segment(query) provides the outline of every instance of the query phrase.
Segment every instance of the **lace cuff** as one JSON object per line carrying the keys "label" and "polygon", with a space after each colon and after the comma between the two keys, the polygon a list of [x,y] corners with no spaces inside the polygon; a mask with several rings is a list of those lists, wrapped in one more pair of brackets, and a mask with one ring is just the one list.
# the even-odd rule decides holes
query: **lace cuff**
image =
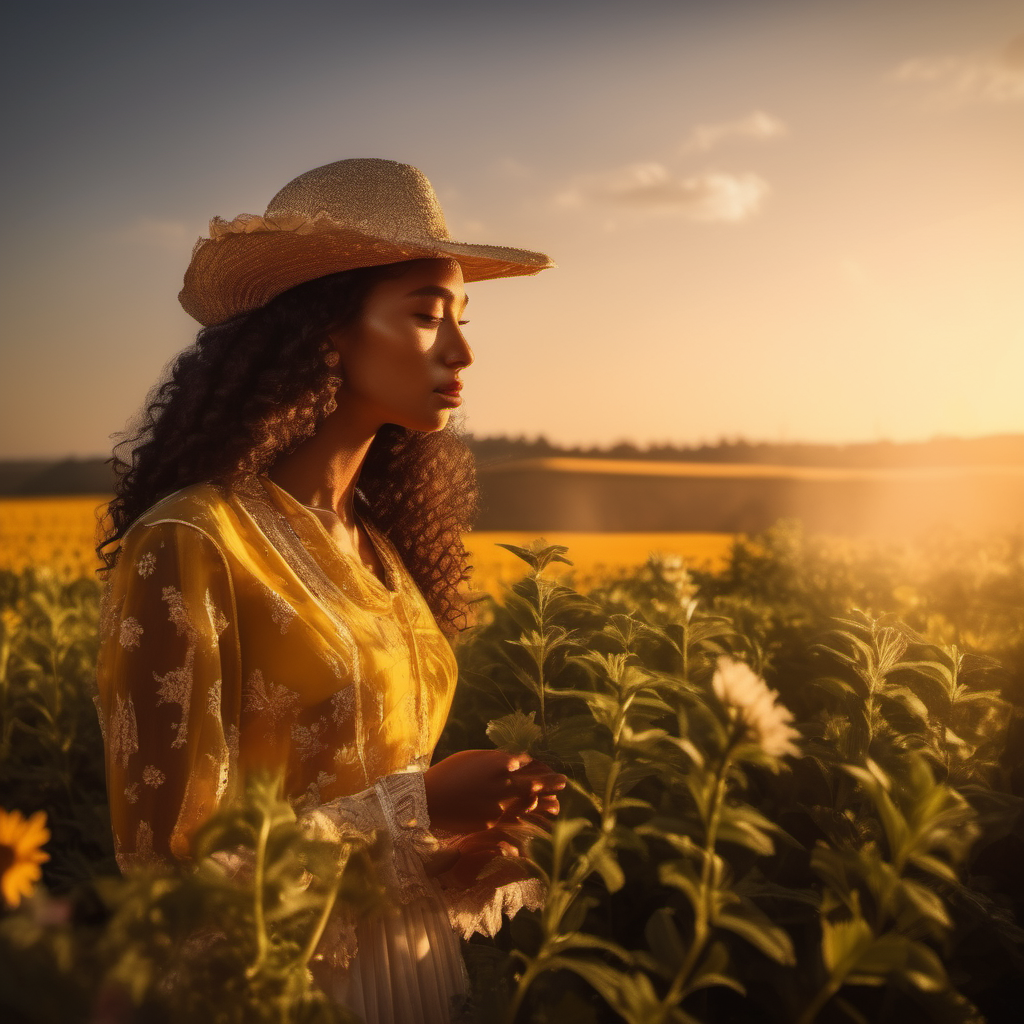
{"label": "lace cuff", "polygon": [[439,886],[452,926],[457,933],[468,941],[476,932],[492,938],[500,930],[506,917],[510,920],[522,909],[537,910],[543,908],[546,892],[542,880],[534,877],[513,881],[496,888],[489,883],[486,874],[472,886],[467,888]]}
{"label": "lace cuff", "polygon": [[[454,931],[468,940],[475,932],[492,937],[500,930],[504,919],[514,917],[521,908],[538,909],[543,906],[546,891],[540,878],[519,879],[496,885],[493,876],[511,862],[498,856],[471,886],[457,885],[443,875],[432,879],[425,872],[425,862],[442,848],[456,845],[461,836],[444,836],[441,842],[431,831],[422,770],[395,773],[380,779],[372,787],[352,796],[340,798],[303,812],[299,820],[307,836],[336,842],[353,837],[371,838],[382,831],[391,839],[391,855],[378,864],[381,878],[397,902],[404,905],[423,896],[444,907]],[[342,908],[337,908],[326,930],[318,958],[344,967],[356,952],[355,927]]]}
{"label": "lace cuff", "polygon": [[[390,838],[391,853],[376,864],[381,879],[396,903],[405,904],[423,896],[437,899],[437,890],[425,873],[424,862],[437,849],[438,843],[430,833],[423,772],[417,770],[393,774],[379,779],[372,787],[351,796],[339,798],[301,812],[298,821],[308,837],[335,842],[356,838],[371,840],[381,832]],[[337,906],[331,916],[315,959],[336,967],[347,967],[357,952],[356,923],[343,906]]]}
{"label": "lace cuff", "polygon": [[357,837],[372,840],[374,834],[383,832],[390,838],[393,856],[386,858],[379,866],[383,882],[399,902],[406,903],[420,896],[435,895],[424,870],[424,860],[437,849],[437,843],[429,830],[429,819],[422,771],[409,771],[382,777],[370,788],[352,796],[339,798],[311,809],[300,815],[300,822],[307,835],[336,842]]}
{"label": "lace cuff", "polygon": [[[505,918],[511,919],[523,908],[537,910],[543,906],[546,896],[546,888],[541,879],[533,876],[516,878],[503,882],[498,881],[503,872],[516,872],[517,859],[495,856],[480,872],[475,882],[468,886],[456,884],[446,872],[434,880],[446,907],[452,928],[467,941],[477,932],[491,938],[501,929]],[[438,831],[435,835],[441,850],[458,846],[463,836]]]}

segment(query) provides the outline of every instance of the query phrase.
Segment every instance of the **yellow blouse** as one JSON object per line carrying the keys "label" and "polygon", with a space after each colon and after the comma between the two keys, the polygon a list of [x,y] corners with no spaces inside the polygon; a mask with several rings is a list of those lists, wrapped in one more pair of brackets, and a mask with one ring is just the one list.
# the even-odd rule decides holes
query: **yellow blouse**
{"label": "yellow blouse", "polygon": [[386,585],[356,559],[341,552],[317,517],[267,477],[257,476],[233,491],[207,482],[186,488],[153,505],[128,531],[104,596],[98,669],[99,707],[106,743],[108,791],[117,856],[122,867],[156,858],[189,859],[191,836],[226,797],[239,791],[248,771],[285,768],[285,795],[297,805],[315,806],[365,790],[386,775],[427,766],[449,710],[457,674],[453,652],[396,551],[380,533],[366,526],[386,572]]}

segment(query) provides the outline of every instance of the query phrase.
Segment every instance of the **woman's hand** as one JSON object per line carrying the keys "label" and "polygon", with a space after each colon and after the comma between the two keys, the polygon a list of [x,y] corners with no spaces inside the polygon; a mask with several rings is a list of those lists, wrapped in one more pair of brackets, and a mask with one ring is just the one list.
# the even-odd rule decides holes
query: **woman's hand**
{"label": "woman's hand", "polygon": [[[498,826],[462,837],[452,846],[434,856],[426,865],[427,875],[442,875],[457,886],[468,887],[479,881],[485,881],[496,889],[515,881],[530,877],[532,873],[527,862],[521,859],[527,840],[514,829],[509,832]],[[485,871],[484,878],[478,877]]]}
{"label": "woman's hand", "polygon": [[526,754],[512,754],[499,750],[469,750],[459,752],[430,767],[423,776],[432,828],[448,832],[468,834],[486,830],[500,821],[512,822],[531,814],[556,815],[560,809],[556,793],[566,786],[566,777]]}

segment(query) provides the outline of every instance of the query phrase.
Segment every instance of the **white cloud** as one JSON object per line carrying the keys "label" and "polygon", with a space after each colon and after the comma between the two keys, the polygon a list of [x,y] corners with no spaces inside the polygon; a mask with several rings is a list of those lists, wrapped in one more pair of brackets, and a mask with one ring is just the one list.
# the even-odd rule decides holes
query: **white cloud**
{"label": "white cloud", "polygon": [[754,111],[744,117],[731,121],[696,125],[681,148],[682,152],[707,151],[724,142],[731,140],[745,140],[764,141],[780,137],[788,134],[788,127],[783,121],[762,111]]}
{"label": "white cloud", "polygon": [[974,101],[998,103],[1024,102],[1024,34],[1015,38],[1001,53],[949,55],[917,58],[906,61],[896,69],[895,75],[899,80],[933,84],[938,86],[940,98],[960,103]]}
{"label": "white cloud", "polygon": [[605,174],[579,178],[555,198],[558,204],[565,207],[610,206],[658,215],[679,215],[695,221],[718,222],[739,222],[747,219],[758,211],[769,191],[769,185],[757,175],[707,172],[681,177],[673,175],[663,164],[651,162],[630,165]]}

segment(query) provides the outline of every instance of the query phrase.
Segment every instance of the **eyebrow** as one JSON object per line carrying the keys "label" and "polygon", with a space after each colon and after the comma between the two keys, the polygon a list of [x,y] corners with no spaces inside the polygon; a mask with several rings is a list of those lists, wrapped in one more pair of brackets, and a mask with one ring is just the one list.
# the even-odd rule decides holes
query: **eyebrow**
{"label": "eyebrow", "polygon": [[[454,301],[455,297],[454,293],[448,289],[438,285],[427,285],[408,293],[407,297],[425,296],[438,297],[450,301]],[[463,311],[468,304],[469,300],[468,295],[464,296]]]}

